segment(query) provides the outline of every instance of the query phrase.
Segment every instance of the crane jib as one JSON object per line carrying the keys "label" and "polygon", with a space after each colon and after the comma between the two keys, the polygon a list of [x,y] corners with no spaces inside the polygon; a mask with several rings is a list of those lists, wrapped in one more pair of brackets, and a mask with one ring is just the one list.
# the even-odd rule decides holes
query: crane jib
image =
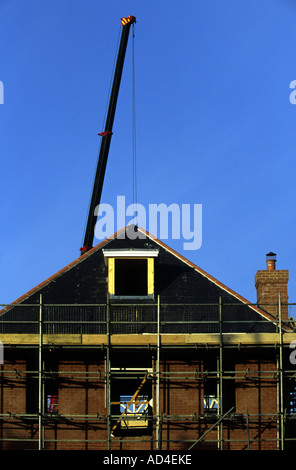
{"label": "crane jib", "polygon": [[130,27],[137,19],[132,15],[121,19],[122,30],[120,43],[118,51],[117,60],[115,69],[107,114],[104,131],[98,134],[102,137],[100,150],[91,201],[89,209],[88,218],[85,233],[83,246],[80,250],[82,255],[92,247],[94,235],[94,231],[97,217],[95,214],[95,209],[100,203],[104,180],[111,139],[113,133],[112,131],[116,107],[122,73],[124,62],[128,39]]}

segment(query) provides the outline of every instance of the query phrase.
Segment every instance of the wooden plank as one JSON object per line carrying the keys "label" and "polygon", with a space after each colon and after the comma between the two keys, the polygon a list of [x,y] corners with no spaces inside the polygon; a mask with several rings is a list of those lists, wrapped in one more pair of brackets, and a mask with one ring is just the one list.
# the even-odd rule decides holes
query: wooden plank
{"label": "wooden plank", "polygon": [[[34,344],[39,345],[39,334],[0,334],[0,341],[4,344],[16,344],[21,345],[30,344]],[[65,335],[61,334],[50,335],[44,334],[43,337],[43,344],[81,344],[81,335],[77,334],[69,334]]]}
{"label": "wooden plank", "polygon": [[[107,335],[101,334],[53,334],[51,335],[43,334],[43,344],[58,344],[97,345],[107,344]],[[234,333],[232,334],[223,334],[223,344],[227,345],[250,344],[261,346],[262,344],[269,345],[280,344],[280,335],[276,333]],[[161,334],[161,345],[183,345],[198,344],[203,345],[207,344],[212,345],[218,345],[220,341],[219,334],[207,334]],[[157,334],[118,334],[110,336],[111,344],[112,345],[157,345]],[[39,334],[8,334],[0,334],[0,341],[4,344],[24,345],[27,344],[39,344]],[[283,336],[283,343],[287,345],[296,340],[296,333],[285,333]]]}
{"label": "wooden plank", "polygon": [[[277,333],[223,333],[223,344],[258,344],[259,347],[262,344],[280,344],[280,335]],[[219,344],[220,340],[219,334],[191,334],[186,336],[185,343],[198,343]],[[296,340],[296,333],[287,333],[283,335],[283,342],[286,344],[290,344],[291,341]]]}
{"label": "wooden plank", "polygon": [[107,344],[107,335],[99,334],[83,334],[82,337],[82,344],[87,345],[98,345]]}
{"label": "wooden plank", "polygon": [[156,345],[157,343],[157,335],[141,335],[133,334],[127,335],[129,334],[125,335],[111,335],[111,344],[114,345],[138,345],[136,344],[143,345],[141,344],[146,345],[151,344]]}

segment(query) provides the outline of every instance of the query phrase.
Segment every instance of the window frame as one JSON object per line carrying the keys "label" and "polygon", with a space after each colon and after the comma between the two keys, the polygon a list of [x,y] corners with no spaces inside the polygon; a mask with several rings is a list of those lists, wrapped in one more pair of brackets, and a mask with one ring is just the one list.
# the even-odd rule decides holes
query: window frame
{"label": "window frame", "polygon": [[[128,249],[130,250],[123,249],[111,250],[103,250],[103,252],[107,266],[108,272],[108,288],[109,298],[114,300],[127,299],[154,299],[155,295],[155,260],[158,256],[160,250],[154,249]],[[115,273],[116,267],[116,260],[120,259],[131,260],[147,260],[147,293],[144,295],[132,295],[128,294],[126,295],[122,294],[118,295],[116,291],[116,285],[115,281],[116,277]]]}

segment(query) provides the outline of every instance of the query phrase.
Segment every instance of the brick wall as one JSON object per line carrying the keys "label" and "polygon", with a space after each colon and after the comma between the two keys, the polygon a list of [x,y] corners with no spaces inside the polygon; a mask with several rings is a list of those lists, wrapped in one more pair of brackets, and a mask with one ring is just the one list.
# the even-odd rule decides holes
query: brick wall
{"label": "brick wall", "polygon": [[[105,392],[105,367],[103,354],[88,353],[85,358],[82,354],[62,354],[58,362],[58,404],[59,420],[53,414],[52,419],[45,421],[45,449],[89,449],[107,450],[107,432]],[[193,352],[166,353],[160,365],[161,379],[160,387],[161,437],[163,450],[187,450],[196,439],[204,434],[217,420],[216,415],[204,416],[204,394],[207,387],[204,372],[208,370],[207,349]],[[276,449],[276,443],[270,440],[276,438],[276,424],[272,417],[277,411],[277,384],[275,376],[276,368],[274,361],[264,356],[258,359],[236,353],[235,366],[224,366],[235,367],[236,375],[225,379],[224,390],[228,396],[232,383],[235,390],[235,418],[224,423],[223,428],[223,449],[247,449],[247,439],[249,431],[250,449]],[[28,363],[24,360],[7,360],[3,366],[7,373],[1,383],[0,396],[1,414],[26,414],[27,401],[26,397],[27,383],[25,371]],[[38,420],[7,418],[1,421],[1,435],[2,449],[38,448]],[[130,434],[117,436],[111,440],[111,450],[151,450],[156,448],[155,440],[156,436],[155,420],[157,391],[155,376],[151,379],[151,388],[154,400],[153,406],[154,420],[153,429],[142,436]],[[217,449],[218,428],[216,426],[194,450]],[[247,411],[249,415],[249,429],[246,424],[246,415]],[[258,414],[269,416],[259,419]],[[16,442],[8,439],[24,439]],[[184,418],[176,418],[182,414]],[[88,419],[83,415],[90,415]]]}
{"label": "brick wall", "polygon": [[[248,415],[249,423],[249,429],[244,431],[240,430],[237,431],[237,439],[241,438],[245,440],[247,436],[246,432],[249,431],[250,447],[251,450],[276,450],[277,446],[275,440],[277,436],[277,423],[274,416],[277,412],[277,390],[276,367],[275,362],[264,359],[245,360],[236,363],[236,368],[239,377],[236,381],[236,410],[238,414]],[[243,447],[238,441],[233,447],[238,449],[247,448],[246,442]]]}
{"label": "brick wall", "polygon": [[[160,370],[162,379],[160,385],[160,411],[164,414],[164,418],[161,424],[162,449],[175,450],[189,449],[190,441],[195,439],[198,434],[200,426],[193,416],[200,414],[203,409],[203,382],[199,373],[203,370],[203,364],[201,359],[192,357],[190,362],[183,357],[183,360],[176,358],[171,358],[169,357],[161,362]],[[170,442],[170,440],[183,440],[189,442]],[[184,414],[184,418],[177,417]],[[165,419],[166,415],[171,418]]]}
{"label": "brick wall", "polygon": [[6,353],[4,363],[1,367],[0,390],[0,411],[1,415],[0,426],[0,447],[2,450],[19,449],[34,449],[38,447],[38,441],[35,441],[36,437],[35,430],[35,422],[26,420],[29,425],[24,424],[24,420],[19,418],[18,416],[27,412],[26,400],[27,372],[27,364],[25,360],[18,359]]}
{"label": "brick wall", "polygon": [[[58,368],[59,373],[58,396],[58,411],[60,415],[66,416],[66,420],[57,420],[54,429],[47,430],[45,438],[52,441],[46,443],[46,448],[51,449],[88,450],[106,448],[106,444],[101,442],[95,442],[101,440],[106,439],[107,435],[106,428],[105,388],[104,381],[104,362],[100,361],[83,360],[75,359],[65,359],[59,361]],[[88,415],[87,419],[84,415]]]}

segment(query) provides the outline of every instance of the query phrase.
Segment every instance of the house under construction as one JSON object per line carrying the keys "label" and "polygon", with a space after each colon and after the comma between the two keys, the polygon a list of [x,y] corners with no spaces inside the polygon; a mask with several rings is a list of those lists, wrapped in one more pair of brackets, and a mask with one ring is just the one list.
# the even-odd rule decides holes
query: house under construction
{"label": "house under construction", "polygon": [[267,256],[268,269],[258,271],[255,278],[259,304],[253,305],[143,230],[128,226],[86,253],[0,312],[0,339],[4,346],[4,362],[1,366],[0,436],[2,449],[12,449],[195,450],[208,449],[243,450],[288,449],[295,446],[296,434],[295,418],[296,406],[295,368],[290,346],[295,337],[292,320],[288,318],[287,291],[288,271],[275,269],[274,253]]}
{"label": "house under construction", "polygon": [[80,256],[70,264],[0,311],[0,338],[4,360],[0,361],[0,449],[79,450],[281,450],[295,447],[296,435],[296,361],[291,346],[296,338],[293,321],[288,314],[288,271],[276,269],[275,253],[267,254],[267,267],[256,274],[257,302],[255,306],[144,230],[132,225],[123,228],[114,235],[92,248],[95,221],[95,208],[99,205],[110,143],[114,116],[129,29],[135,17],[122,18],[122,33],[105,129],[101,134],[102,142],[83,247]]}

